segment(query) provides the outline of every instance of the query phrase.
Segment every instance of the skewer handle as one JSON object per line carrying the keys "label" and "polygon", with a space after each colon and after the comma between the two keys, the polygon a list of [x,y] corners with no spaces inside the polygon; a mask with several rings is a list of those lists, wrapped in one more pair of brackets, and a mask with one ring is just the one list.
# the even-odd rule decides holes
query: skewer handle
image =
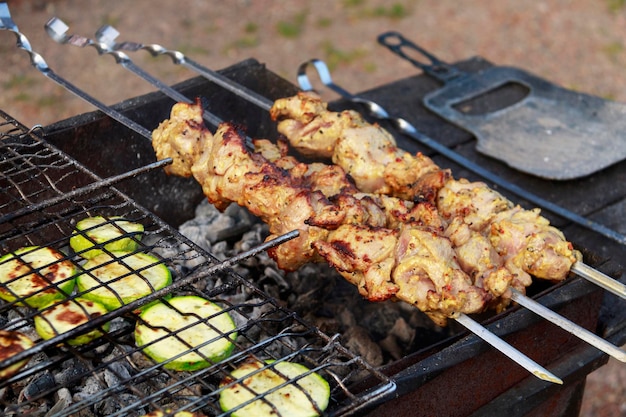
{"label": "skewer handle", "polygon": [[581,262],[577,262],[572,266],[571,271],[585,279],[618,296],[626,300],[626,285]]}
{"label": "skewer handle", "polygon": [[534,361],[506,342],[465,314],[461,313],[455,320],[473,333],[491,345],[512,360],[527,370],[535,376],[546,381],[558,384],[563,384],[562,380]]}
{"label": "skewer handle", "polygon": [[626,352],[586,329],[569,320],[530,298],[513,288],[511,288],[512,295],[511,299],[549,321],[609,355],[622,362],[626,362]]}
{"label": "skewer handle", "polygon": [[219,73],[203,66],[187,57],[181,52],[176,50],[168,49],[161,45],[157,44],[143,44],[127,41],[119,43],[115,41],[120,32],[110,25],[105,25],[98,29],[96,33],[96,39],[100,42],[108,45],[112,50],[119,51],[124,50],[133,52],[142,49],[147,51],[154,56],[163,55],[169,55],[174,64],[182,65],[211,81],[219,85],[223,88],[252,103],[262,109],[269,111],[273,105],[273,101],[257,93]]}

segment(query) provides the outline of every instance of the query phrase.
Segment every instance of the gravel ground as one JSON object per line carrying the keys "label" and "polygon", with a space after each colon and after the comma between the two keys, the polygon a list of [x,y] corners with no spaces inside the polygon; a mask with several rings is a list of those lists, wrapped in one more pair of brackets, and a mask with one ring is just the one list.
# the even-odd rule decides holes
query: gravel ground
{"label": "gravel ground", "polygon": [[[219,69],[251,57],[267,64],[269,69],[295,82],[295,71],[299,64],[311,58],[320,58],[328,63],[336,81],[350,91],[358,92],[415,74],[417,69],[395,57],[376,43],[376,35],[388,30],[397,30],[449,63],[477,55],[499,64],[521,67],[571,89],[626,102],[626,9],[625,0],[561,0],[524,2],[516,0],[483,0],[460,2],[453,0],[399,0],[391,2],[382,0],[202,1],[72,1],[16,0],[9,2],[14,20],[29,39],[34,50],[42,54],[53,70],[109,105],[152,90],[148,85],[126,72],[109,57],[98,58],[96,51],[55,44],[41,28],[50,17],[57,16],[70,25],[70,33],[91,36],[103,24],[114,25],[121,33],[120,40],[156,43],[179,50],[210,68]],[[93,109],[48,80],[32,68],[25,53],[16,49],[14,36],[3,32],[0,36],[0,57],[3,69],[0,73],[0,107],[27,125],[46,124]],[[626,416],[626,365],[611,363],[590,375],[581,416]],[[145,52],[131,56],[135,62],[170,84],[193,76],[183,68],[162,61],[168,58],[152,58]]]}

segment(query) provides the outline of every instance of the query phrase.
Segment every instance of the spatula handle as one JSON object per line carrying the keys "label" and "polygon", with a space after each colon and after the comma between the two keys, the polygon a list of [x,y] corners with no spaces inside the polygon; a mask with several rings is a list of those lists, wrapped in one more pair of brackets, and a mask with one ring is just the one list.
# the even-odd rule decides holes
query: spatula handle
{"label": "spatula handle", "polygon": [[[394,31],[389,31],[378,36],[378,42],[390,50],[397,55],[408,61],[418,68],[422,70],[427,74],[440,81],[445,83],[465,74],[457,68],[441,60],[421,47],[407,39],[401,34]],[[427,59],[429,63],[422,62],[414,56],[420,56]]]}

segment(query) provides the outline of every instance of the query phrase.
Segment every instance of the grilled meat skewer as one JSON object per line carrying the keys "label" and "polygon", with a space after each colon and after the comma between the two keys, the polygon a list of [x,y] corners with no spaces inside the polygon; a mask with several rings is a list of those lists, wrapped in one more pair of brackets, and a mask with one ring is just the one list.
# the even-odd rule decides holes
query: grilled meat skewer
{"label": "grilled meat skewer", "polygon": [[[481,279],[481,272],[493,271],[496,264],[501,263],[514,275],[513,286],[519,290],[531,283],[531,276],[557,281],[567,278],[572,266],[581,256],[564,237],[560,231],[549,224],[548,220],[540,216],[539,210],[523,210],[483,183],[452,179],[448,171],[440,169],[428,158],[420,154],[413,156],[397,147],[392,136],[381,128],[367,123],[355,111],[331,112],[314,92],[302,92],[295,96],[277,100],[269,113],[278,121],[278,131],[285,135],[294,148],[301,150],[308,156],[329,157],[351,175],[356,175],[355,182],[373,193],[382,193],[410,200],[425,199],[436,202],[438,210],[451,229],[445,232],[454,242],[456,249],[470,255],[459,257],[467,261],[473,257],[475,262],[466,262],[465,269],[470,269]],[[477,256],[477,250],[485,256]]]}
{"label": "grilled meat skewer", "polygon": [[[243,206],[269,225],[272,236],[298,229],[301,236],[271,250],[270,254],[282,269],[292,270],[308,262],[328,261],[369,300],[378,301],[393,297],[417,306],[439,324],[444,325],[447,318],[459,313],[474,313],[482,310],[493,298],[489,291],[475,285],[457,262],[450,240],[442,234],[443,225],[434,205],[426,202],[416,204],[389,197],[355,193],[356,189],[348,185],[339,187],[344,192],[328,198],[320,189],[322,167],[305,169],[298,163],[283,156],[266,143],[261,142],[260,152],[252,153],[246,148],[245,140],[231,124],[221,124],[214,136],[203,125],[201,105],[174,105],[170,119],[162,123],[153,133],[153,144],[158,158],[171,157],[175,160],[167,169],[170,174],[194,177],[201,185],[208,200],[222,210],[233,202]],[[273,157],[276,164],[265,158],[264,153]]]}

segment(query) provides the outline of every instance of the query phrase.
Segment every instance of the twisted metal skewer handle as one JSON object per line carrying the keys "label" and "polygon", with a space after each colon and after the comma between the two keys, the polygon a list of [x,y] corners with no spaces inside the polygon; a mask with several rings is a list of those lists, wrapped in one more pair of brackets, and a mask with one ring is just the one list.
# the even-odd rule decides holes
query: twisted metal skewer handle
{"label": "twisted metal skewer handle", "polygon": [[[133,63],[129,56],[122,52],[111,49],[107,43],[95,41],[89,38],[74,34],[70,35],[67,32],[69,28],[61,19],[54,17],[46,23],[45,27],[47,32],[52,39],[61,44],[71,45],[80,47],[91,46],[95,48],[99,55],[108,55],[113,56],[116,62],[154,86],[173,100],[178,102],[193,103],[193,101],[181,93],[151,75]],[[205,120],[216,127],[224,121],[215,115],[205,110],[203,114]]]}
{"label": "twisted metal skewer handle", "polygon": [[107,44],[110,49],[120,51],[122,50],[131,51],[145,50],[154,56],[165,55],[169,56],[172,60],[174,64],[182,65],[240,97],[267,111],[271,109],[273,102],[267,98],[232,80],[214,71],[207,68],[185,56],[182,52],[165,48],[165,47],[158,44],[142,44],[134,42],[126,42],[117,43],[115,39],[119,36],[119,31],[110,25],[105,25],[96,31],[96,38],[101,42]]}
{"label": "twisted metal skewer handle", "polygon": [[12,19],[10,13],[7,3],[0,3],[0,30],[7,30],[13,32],[17,39],[16,43],[17,47],[27,52],[29,55],[32,65],[38,70],[43,73],[50,71],[50,68],[42,56],[34,51],[33,50],[27,37],[20,32],[18,27]]}
{"label": "twisted metal skewer handle", "polygon": [[48,65],[42,56],[33,50],[26,36],[20,32],[18,27],[12,19],[10,13],[8,6],[4,1],[0,5],[0,30],[7,30],[14,33],[17,38],[17,47],[27,52],[29,55],[31,63],[35,68],[45,76],[83,100],[94,106],[108,116],[148,139],[151,139],[151,132],[147,129],[120,113],[114,110],[97,100],[55,73]]}

